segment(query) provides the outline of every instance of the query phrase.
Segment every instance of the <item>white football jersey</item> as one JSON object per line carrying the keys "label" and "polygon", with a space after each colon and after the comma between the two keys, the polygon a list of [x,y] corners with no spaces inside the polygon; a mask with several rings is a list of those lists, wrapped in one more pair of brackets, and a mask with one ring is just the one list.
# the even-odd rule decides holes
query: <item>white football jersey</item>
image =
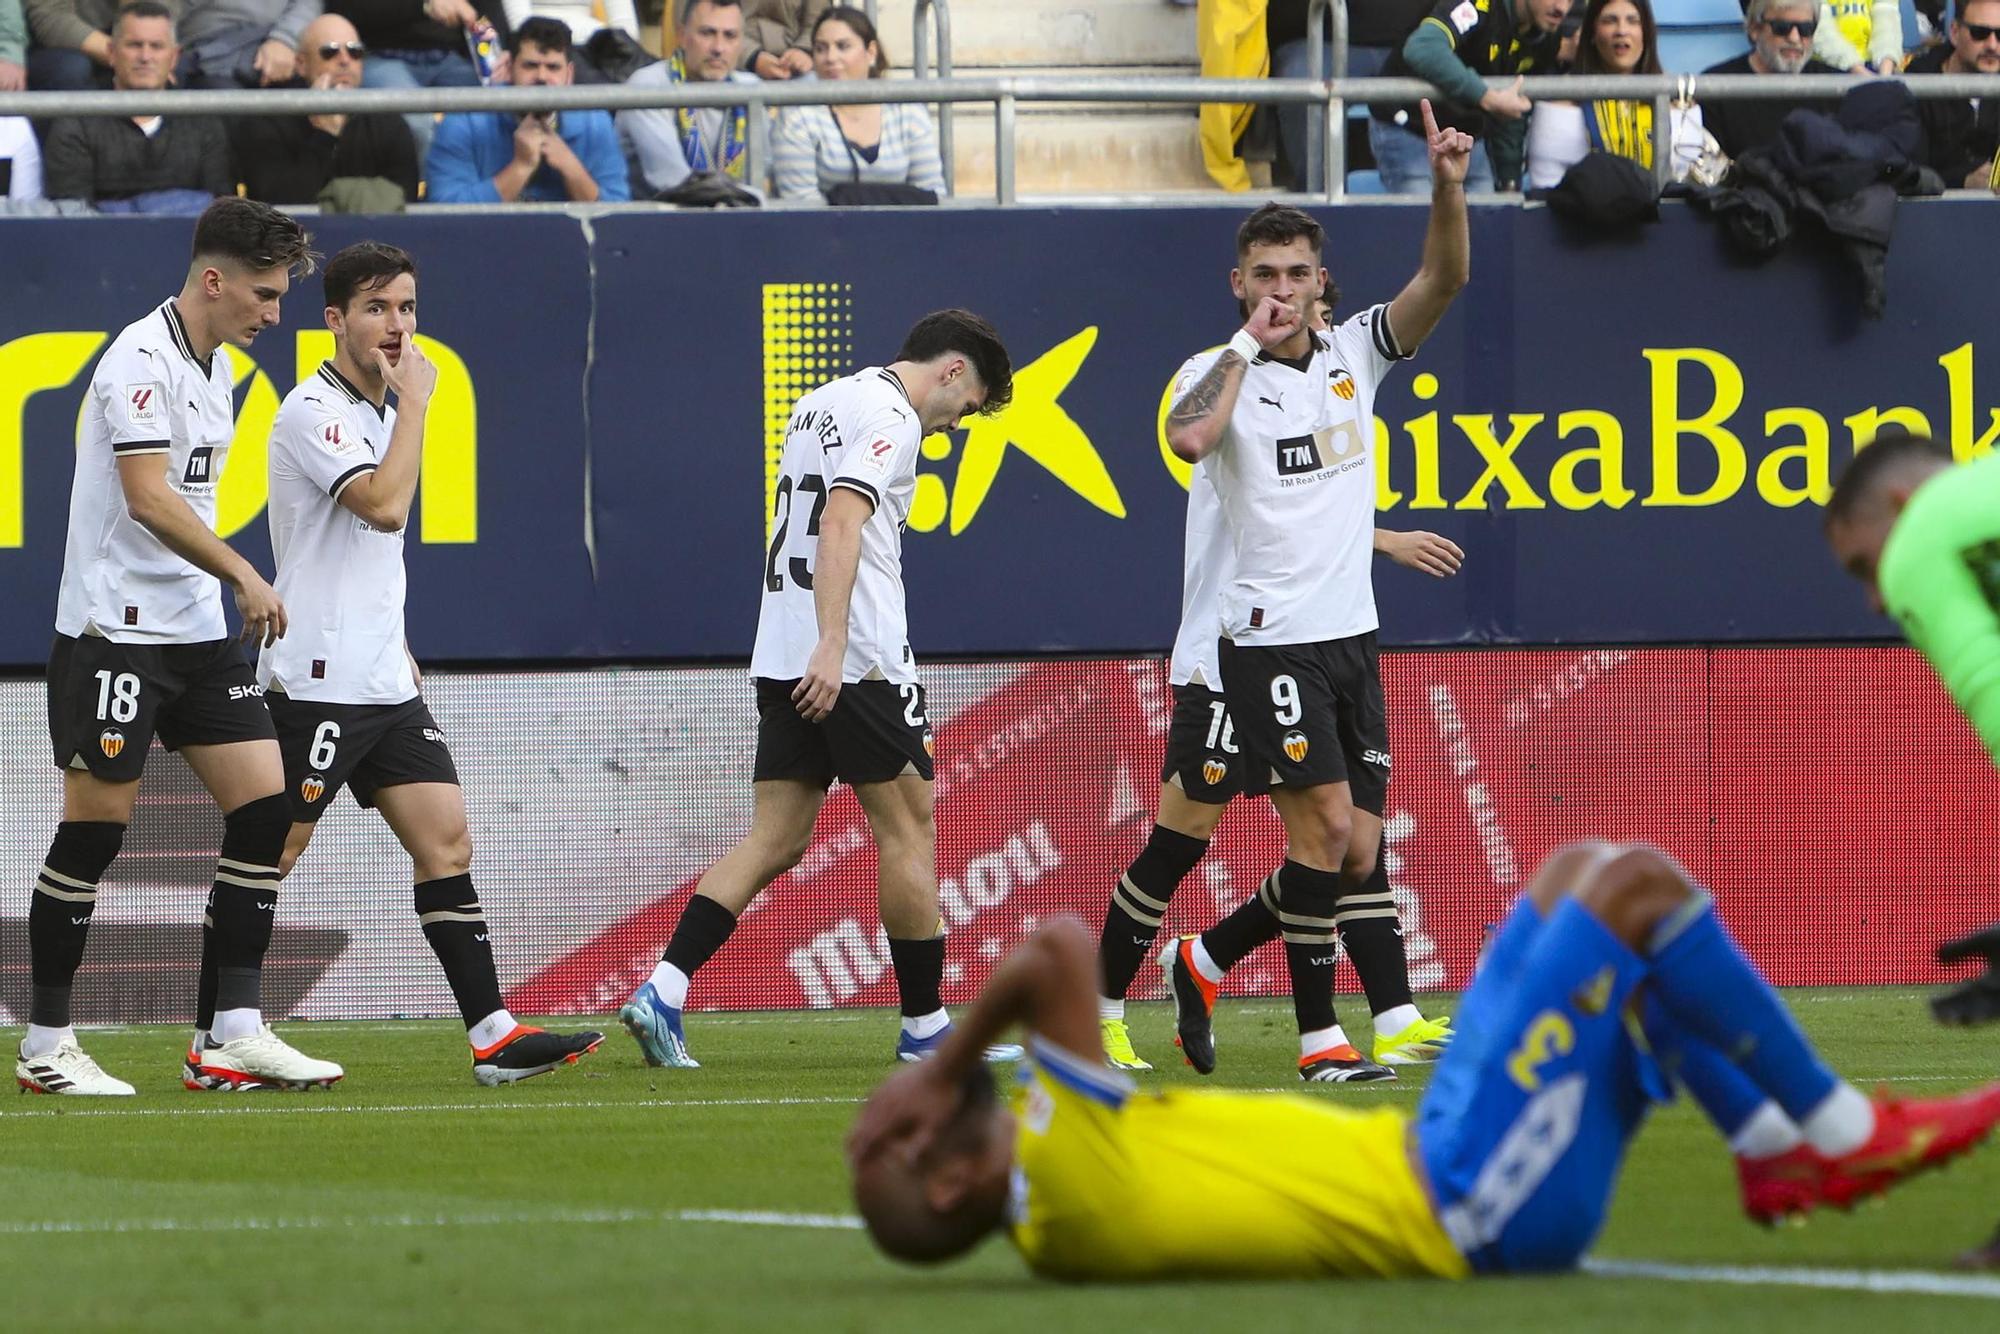
{"label": "white football jersey", "polygon": [[1233,549],[1206,460],[1196,466],[1189,483],[1185,524],[1183,594],[1180,624],[1170,663],[1169,684],[1175,686],[1194,684],[1219,692],[1223,689],[1218,664],[1219,615],[1218,588],[1229,580],[1233,566]]}
{"label": "white football jersey", "polygon": [[849,609],[849,630],[842,681],[881,678],[904,685],[918,679],[909,645],[901,567],[901,540],[915,486],[915,467],[921,434],[917,412],[898,379],[879,366],[827,384],[803,396],[793,410],[782,458],[782,473],[767,538],[763,590],[751,670],[754,677],[781,680],[801,678],[819,637],[813,589],[820,519],[830,491],[845,487],[867,496],[875,506],[861,533],[859,562]]}
{"label": "white football jersey", "polygon": [[[1221,634],[1238,644],[1259,646],[1316,643],[1361,634],[1378,628],[1371,573],[1375,503],[1373,399],[1380,378],[1403,354],[1386,322],[1386,307],[1379,304],[1328,331],[1313,333],[1310,356],[1295,365],[1261,354],[1247,369],[1228,427],[1206,463],[1230,537],[1234,566],[1218,591]],[[1190,385],[1213,364],[1220,351],[1190,360],[1177,384]]]}
{"label": "white football jersey", "polygon": [[172,487],[207,526],[214,528],[217,490],[234,432],[233,375],[228,355],[218,347],[205,365],[195,354],[173,299],[120,331],[93,371],[78,429],[68,531],[56,620],[57,632],[71,636],[95,633],[117,642],[198,643],[227,637],[219,580],[171,551],[128,513],[119,473],[119,458],[155,454]]}
{"label": "white football jersey", "polygon": [[348,704],[398,704],[419,694],[405,646],[404,533],[378,530],[338,502],[343,490],[375,469],[387,448],[396,417],[393,407],[379,410],[328,362],[288,393],[275,419],[270,438],[268,518],[277,570],[275,586],[289,613],[289,633],[260,653],[257,670],[259,684],[298,700]]}

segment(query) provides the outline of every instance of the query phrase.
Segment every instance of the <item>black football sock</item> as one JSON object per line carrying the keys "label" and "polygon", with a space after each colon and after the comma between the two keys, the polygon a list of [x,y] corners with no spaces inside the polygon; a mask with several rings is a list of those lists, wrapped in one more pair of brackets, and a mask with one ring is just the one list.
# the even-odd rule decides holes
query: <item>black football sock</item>
{"label": "black football sock", "polygon": [[1104,997],[1122,1001],[1151,947],[1175,890],[1206,852],[1209,843],[1155,824],[1145,847],[1120,879],[1110,898],[1101,932],[1099,955]]}

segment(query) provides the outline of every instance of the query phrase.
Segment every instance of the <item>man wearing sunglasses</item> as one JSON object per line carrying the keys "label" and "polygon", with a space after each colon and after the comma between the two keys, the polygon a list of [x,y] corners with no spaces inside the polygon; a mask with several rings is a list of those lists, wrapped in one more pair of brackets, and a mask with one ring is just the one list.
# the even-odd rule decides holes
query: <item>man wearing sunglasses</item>
{"label": "man wearing sunglasses", "polygon": [[[1937,170],[1948,187],[2000,191],[2000,177],[1996,177],[1996,152],[2000,152],[2000,99],[1922,99],[1917,106],[1926,137],[1925,162]],[[1949,42],[1932,48],[1909,64],[1909,74],[2000,74],[2000,0],[1958,0],[1949,30]]]}
{"label": "man wearing sunglasses", "polygon": [[[1830,66],[1812,57],[1811,50],[1820,10],[1815,0],[1751,0],[1746,12],[1745,28],[1753,47],[1747,54],[1718,64],[1703,72],[1710,74],[1753,74],[1773,76],[1839,73]],[[1780,97],[1749,100],[1703,99],[1703,124],[1730,158],[1775,141],[1785,116],[1800,107],[1831,112],[1835,104],[1821,99]]]}
{"label": "man wearing sunglasses", "polygon": [[[243,117],[234,129],[236,155],[249,197],[272,204],[312,204],[331,179],[342,178],[383,178],[397,185],[406,201],[415,201],[418,185],[416,145],[404,118],[394,113]],[[324,14],[302,31],[296,52],[298,76],[284,86],[326,90],[359,88],[363,78],[365,49],[352,22],[337,14]]]}

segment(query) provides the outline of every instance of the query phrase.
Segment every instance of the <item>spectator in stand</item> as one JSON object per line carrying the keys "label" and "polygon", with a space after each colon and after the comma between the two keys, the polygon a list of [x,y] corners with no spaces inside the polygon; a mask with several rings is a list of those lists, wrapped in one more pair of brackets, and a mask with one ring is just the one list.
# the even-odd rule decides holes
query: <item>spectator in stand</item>
{"label": "spectator in stand", "polygon": [[[830,190],[843,183],[908,185],[940,197],[945,189],[935,130],[928,107],[915,103],[791,106],[781,116],[775,140],[774,179],[778,198],[790,200],[825,200]],[[879,78],[889,65],[873,26],[861,9],[839,6],[827,9],[815,23],[811,36],[815,74],[822,82]]]}
{"label": "spectator in stand", "polygon": [[[1925,162],[1937,171],[1948,188],[2000,189],[2000,98],[1989,97],[1981,99],[1922,99],[1916,104],[1925,134]],[[1908,74],[1992,75],[2000,72],[2000,0],[1958,0],[1948,32],[1949,40],[1913,59],[1908,68]]]}
{"label": "spectator in stand", "polygon": [[[769,136],[765,114],[745,106],[722,108],[673,108],[619,111],[615,120],[627,155],[650,192],[670,191],[698,172],[720,172],[761,195],[763,182],[746,180],[748,144],[753,136]],[[668,59],[640,70],[628,80],[628,87],[665,86],[690,81],[757,82],[756,76],[737,68],[744,36],[741,0],[685,0],[678,25],[679,45]]]}
{"label": "spectator in stand", "polygon": [[[1810,55],[1819,20],[1817,0],[1749,0],[1745,27],[1753,47],[1748,53],[1711,67],[1706,74],[1754,74],[1778,77],[1839,72]],[[1822,99],[1784,97],[1749,100],[1714,99],[1703,107],[1705,126],[1731,160],[1775,140],[1785,116],[1793,110],[1804,108],[1831,112],[1834,104]]]}
{"label": "spectator in stand", "polygon": [[1813,43],[1813,55],[1834,69],[1852,73],[1890,75],[1900,72],[1905,48],[1899,0],[1818,0],[1818,24]]}
{"label": "spectator in stand", "polygon": [[26,66],[27,27],[20,0],[0,0],[0,92],[16,92],[27,88]]}
{"label": "spectator in stand", "polygon": [[[41,90],[85,90],[111,88],[112,41],[111,30],[122,0],[21,0],[32,42],[27,61],[29,87]],[[183,8],[182,0],[163,0],[170,17],[178,24]]]}
{"label": "spectator in stand", "polygon": [[[391,113],[333,114],[326,115],[245,117],[234,127],[236,155],[248,197],[268,204],[314,204],[329,181],[339,178],[383,178],[396,184],[407,202],[415,202],[418,190],[418,167],[414,142],[403,116]],[[319,89],[357,89],[363,84],[365,50],[353,25],[340,15],[328,14],[315,19],[303,32],[295,55],[299,75],[286,86]]]}
{"label": "spectator in stand", "polygon": [[[199,213],[216,196],[235,193],[225,131],[215,118],[144,115],[131,117],[103,116],[61,118],[51,124],[44,143],[44,192],[50,199],[81,199],[103,212]],[[112,54],[113,88],[126,91],[155,91],[166,88],[178,54],[173,17],[159,0],[129,0],[114,18]]]}
{"label": "spectator in stand", "polygon": [[[501,111],[447,114],[438,127],[426,162],[429,200],[438,203],[563,202],[623,202],[630,199],[627,170],[611,114],[600,109],[573,109],[516,116]],[[574,76],[570,28],[559,18],[533,17],[513,32],[509,46],[511,83],[517,87],[557,87],[570,85]]]}
{"label": "spectator in stand", "polygon": [[41,199],[43,195],[41,161],[39,145],[29,119],[17,116],[0,116],[0,213],[8,212],[7,205]]}
{"label": "spectator in stand", "polygon": [[[1368,77],[1379,74],[1389,57],[1433,8],[1436,0],[1369,0],[1348,4],[1349,42],[1347,70],[1331,69],[1330,11],[1320,34],[1322,53],[1320,67],[1324,76]],[[1305,33],[1311,0],[1271,0],[1266,13],[1267,40],[1271,53],[1271,73],[1274,78],[1308,78],[1311,49]],[[1275,108],[1285,163],[1291,168],[1293,189],[1303,189],[1306,179],[1305,146],[1308,109],[1304,104],[1284,104]]]}
{"label": "spectator in stand", "polygon": [[740,59],[742,68],[764,80],[783,80],[814,76],[817,60],[810,34],[816,31],[819,19],[832,6],[833,0],[744,0],[745,39]]}
{"label": "spectator in stand", "polygon": [[[1653,107],[1650,100],[1603,99],[1581,104],[1545,100],[1538,104],[1530,123],[1527,144],[1528,184],[1533,189],[1554,188],[1566,172],[1593,149],[1628,157],[1650,171],[1654,160]],[[1661,74],[1656,25],[1650,0],[1590,0],[1583,15],[1580,43],[1573,69],[1579,75]],[[1705,140],[1700,108],[1690,103],[1671,109],[1672,179],[1683,178],[1701,156]]]}
{"label": "spectator in stand", "polygon": [[275,86],[289,82],[296,72],[296,51],[301,32],[322,12],[322,0],[186,0],[178,27],[182,51],[176,70],[176,84],[190,88],[225,88]]}
{"label": "spectator in stand", "polygon": [[[484,17],[504,39],[510,30],[501,0],[325,0],[326,10],[351,20],[367,51],[363,88],[470,87],[481,83],[468,47],[468,34]],[[419,112],[405,115],[421,161],[428,147],[436,124],[434,115]]]}
{"label": "spectator in stand", "polygon": [[[1432,100],[1438,127],[1460,130],[1477,139],[1465,183],[1467,191],[1519,188],[1525,154],[1525,130],[1532,103],[1520,90],[1519,75],[1553,72],[1560,41],[1558,31],[1572,0],[1493,0],[1481,7],[1472,0],[1440,0],[1382,68],[1383,77],[1418,77],[1434,83],[1444,96]],[[1423,193],[1429,182],[1429,150],[1414,106],[1378,104],[1371,108],[1370,141],[1386,191],[1393,194]],[[1486,76],[1518,76],[1511,88],[1487,88]]]}

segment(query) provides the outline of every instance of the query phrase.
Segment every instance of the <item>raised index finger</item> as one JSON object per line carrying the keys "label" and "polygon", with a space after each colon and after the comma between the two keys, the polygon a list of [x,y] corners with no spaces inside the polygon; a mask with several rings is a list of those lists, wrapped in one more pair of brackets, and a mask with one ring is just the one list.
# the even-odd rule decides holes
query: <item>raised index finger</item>
{"label": "raised index finger", "polygon": [[1439,132],[1439,128],[1435,119],[1431,104],[1427,98],[1420,99],[1420,108],[1425,131],[1427,138],[1435,139]]}

